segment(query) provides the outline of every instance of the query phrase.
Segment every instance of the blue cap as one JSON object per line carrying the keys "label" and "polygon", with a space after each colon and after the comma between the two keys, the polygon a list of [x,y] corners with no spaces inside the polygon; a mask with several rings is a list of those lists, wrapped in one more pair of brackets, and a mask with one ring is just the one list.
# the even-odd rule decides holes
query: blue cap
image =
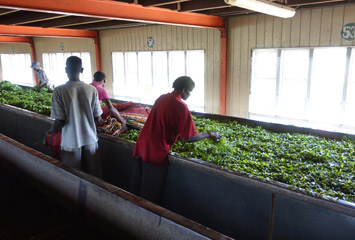
{"label": "blue cap", "polygon": [[31,64],[31,68],[39,67],[40,65],[38,61],[36,61]]}

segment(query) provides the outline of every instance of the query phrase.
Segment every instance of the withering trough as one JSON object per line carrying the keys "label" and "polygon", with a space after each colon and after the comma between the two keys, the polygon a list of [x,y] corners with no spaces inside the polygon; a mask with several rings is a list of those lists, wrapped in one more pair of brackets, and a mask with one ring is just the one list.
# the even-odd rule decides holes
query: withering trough
{"label": "withering trough", "polygon": [[[201,161],[169,156],[169,166],[161,206],[157,206],[126,192],[128,188],[132,166],[131,155],[133,144],[127,141],[104,135],[99,135],[100,154],[103,160],[104,182],[79,171],[62,167],[58,161],[54,164],[62,172],[76,176],[71,180],[77,191],[74,195],[82,193],[83,189],[104,189],[110,193],[106,196],[101,195],[93,190],[92,194],[85,193],[86,201],[90,202],[102,198],[109,198],[110,194],[125,193],[125,197],[119,196],[114,198],[123,198],[123,202],[132,208],[127,208],[127,216],[121,217],[120,223],[117,227],[125,229],[128,233],[135,232],[136,237],[144,239],[164,236],[170,239],[176,235],[178,239],[210,238],[215,239],[231,238],[242,239],[355,239],[355,206],[347,201],[333,202],[294,191],[279,183],[270,183],[256,179],[252,179],[233,172],[222,170],[218,167]],[[0,105],[0,133],[44,154],[50,155],[50,151],[42,144],[45,133],[50,127],[52,120],[44,116],[10,106]],[[276,124],[272,124],[216,115],[204,115],[208,117],[235,120],[253,125],[261,125],[265,128],[279,132],[295,132],[310,133],[333,138],[342,138],[343,134],[320,131]],[[152,225],[146,224],[157,230],[157,235],[144,235],[149,233],[146,225],[133,230],[129,225],[133,220],[143,222],[153,217],[141,213],[147,211],[161,219],[165,217],[163,213],[168,212],[167,224],[157,224],[153,219]],[[110,218],[111,208],[116,206],[119,202],[103,203],[99,205],[86,205],[85,210],[95,215],[104,211],[107,218],[102,221],[115,222],[114,217]],[[52,170],[35,168],[28,175],[33,177],[37,174],[49,175]],[[65,195],[60,188],[55,180],[48,188],[57,195]],[[73,203],[81,207],[81,202],[76,198],[64,198],[67,204]],[[170,228],[170,222],[173,227],[171,233],[162,227]],[[37,179],[38,182],[46,183],[45,179]],[[94,179],[87,184],[87,178]],[[16,156],[9,154],[8,159]],[[171,218],[173,214],[178,220]],[[185,223],[196,224],[192,226]],[[17,160],[21,162],[26,160]]]}

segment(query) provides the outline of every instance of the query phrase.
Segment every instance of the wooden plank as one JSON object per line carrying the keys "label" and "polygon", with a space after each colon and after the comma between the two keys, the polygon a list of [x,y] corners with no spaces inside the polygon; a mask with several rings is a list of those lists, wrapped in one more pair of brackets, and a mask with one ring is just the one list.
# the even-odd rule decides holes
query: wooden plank
{"label": "wooden plank", "polygon": [[187,43],[188,49],[193,49],[194,47],[194,29],[189,27],[187,30],[188,36],[188,41]]}
{"label": "wooden plank", "polygon": [[194,35],[193,44],[194,44],[193,48],[196,49],[201,49],[201,39],[202,29],[200,28],[194,28]]}
{"label": "wooden plank", "polygon": [[234,67],[233,57],[234,55],[234,44],[235,40],[233,36],[235,30],[235,26],[236,18],[231,18],[228,20],[227,45],[227,71],[226,92],[226,115],[231,115],[232,97],[232,90],[231,92],[232,87],[232,83],[233,79],[232,74],[232,70]]}
{"label": "wooden plank", "polygon": [[150,32],[149,37],[153,37],[154,39],[154,41],[155,43],[153,48],[150,48],[151,51],[154,51],[159,50],[159,41],[157,31],[157,29],[155,25],[150,27]]}
{"label": "wooden plank", "polygon": [[300,35],[300,46],[304,47],[309,46],[310,42],[310,34],[311,16],[311,10],[302,10],[301,13],[301,21],[300,26],[301,24]]}
{"label": "wooden plank", "polygon": [[321,25],[320,40],[320,46],[329,46],[331,41],[332,22],[333,20],[333,8],[331,7],[327,7],[322,9]]}
{"label": "wooden plank", "polygon": [[257,26],[256,28],[257,23],[257,19],[255,14],[253,14],[248,16],[249,20],[249,48],[255,48],[257,46],[256,39],[256,32]]}
{"label": "wooden plank", "polygon": [[291,29],[291,19],[282,19],[282,29],[281,40],[282,38],[281,45],[283,47],[290,47]]}
{"label": "wooden plank", "polygon": [[214,60],[213,67],[214,69],[212,82],[213,80],[213,103],[212,101],[213,107],[213,113],[217,113],[217,115],[220,111],[220,76],[221,76],[220,72],[221,60],[220,62],[221,56],[221,46],[220,35],[220,31],[218,30],[213,29],[214,37],[214,43],[213,56]]}
{"label": "wooden plank", "polygon": [[204,49],[206,54],[208,43],[208,29],[204,28],[206,29],[201,29],[201,49]]}
{"label": "wooden plank", "polygon": [[175,44],[177,44],[176,49],[179,50],[183,49],[183,27],[177,26],[177,37],[176,35],[177,39],[177,43]]}
{"label": "wooden plank", "polygon": [[301,13],[296,12],[295,16],[291,19],[291,34],[290,45],[291,47],[295,47],[299,46],[300,42],[301,18]]}
{"label": "wooden plank", "polygon": [[265,42],[264,47],[269,48],[273,46],[273,19],[275,18],[269,15],[266,15],[265,18]]}
{"label": "wooden plank", "polygon": [[265,15],[263,14],[258,14],[257,17],[257,46],[258,48],[262,48],[265,47]]}
{"label": "wooden plank", "polygon": [[273,47],[277,48],[282,46],[282,19],[277,17],[274,18],[273,36]]}
{"label": "wooden plank", "polygon": [[234,57],[233,60],[232,81],[232,86],[231,93],[233,97],[232,98],[232,108],[231,115],[234,116],[238,116],[239,114],[240,85],[241,77],[241,49],[242,43],[241,45],[242,37],[241,35],[242,33],[241,29],[242,25],[242,19],[244,16],[242,17],[238,17],[236,23],[235,22],[236,26],[233,36],[234,40],[234,46],[233,53]]}
{"label": "wooden plank", "polygon": [[242,20],[242,27],[241,31],[242,36],[241,43],[241,65],[240,72],[241,70],[240,82],[240,86],[239,90],[240,94],[239,103],[239,112],[238,116],[241,117],[247,118],[248,117],[248,113],[249,91],[249,73],[248,64],[250,60],[250,54],[248,36],[248,19],[249,18],[245,17]]}
{"label": "wooden plank", "polygon": [[321,19],[322,9],[312,9],[311,12],[311,18],[310,37],[310,46],[314,46],[315,47],[320,45],[320,37]]}
{"label": "wooden plank", "polygon": [[182,38],[183,36],[182,41],[182,49],[188,49],[188,28],[182,28]]}
{"label": "wooden plank", "polygon": [[[355,4],[350,4],[352,5],[346,5],[344,13],[344,25],[348,24],[349,23],[355,23]],[[355,44],[354,40],[345,40],[343,37],[342,39],[342,45],[347,46],[351,46]]]}
{"label": "wooden plank", "polygon": [[341,34],[341,30],[344,24],[344,10],[345,6],[334,6],[333,10],[332,27],[331,32],[331,36],[330,45],[334,46],[338,46],[341,45],[342,38]]}
{"label": "wooden plank", "polygon": [[207,45],[208,45],[206,53],[207,65],[206,73],[205,88],[205,100],[204,98],[205,106],[205,111],[209,112],[213,112],[213,85],[214,67],[213,69],[214,62],[214,58],[213,49],[215,44],[214,42],[214,38],[213,36],[214,34],[212,29],[208,29],[208,40]]}
{"label": "wooden plank", "polygon": [[177,49],[177,26],[171,26],[171,49]]}

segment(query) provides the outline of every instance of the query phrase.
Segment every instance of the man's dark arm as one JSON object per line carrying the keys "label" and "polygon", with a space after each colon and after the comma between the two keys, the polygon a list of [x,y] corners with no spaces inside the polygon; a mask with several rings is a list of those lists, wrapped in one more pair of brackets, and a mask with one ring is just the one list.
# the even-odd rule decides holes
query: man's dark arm
{"label": "man's dark arm", "polygon": [[196,142],[206,138],[210,138],[216,141],[220,139],[221,137],[218,133],[214,132],[205,132],[207,133],[202,133],[198,134],[186,139],[184,139],[184,141],[189,143],[194,142]]}
{"label": "man's dark arm", "polygon": [[51,132],[56,133],[60,131],[64,126],[65,124],[65,120],[61,120],[55,119],[55,120],[50,130],[48,131]]}

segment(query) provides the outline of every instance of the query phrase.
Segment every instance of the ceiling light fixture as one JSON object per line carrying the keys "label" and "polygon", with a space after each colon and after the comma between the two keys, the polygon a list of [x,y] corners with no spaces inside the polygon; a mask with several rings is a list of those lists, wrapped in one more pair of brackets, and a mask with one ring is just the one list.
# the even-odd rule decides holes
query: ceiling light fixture
{"label": "ceiling light fixture", "polygon": [[225,0],[225,3],[242,8],[248,9],[254,11],[266,14],[284,18],[290,18],[294,16],[295,14],[295,9],[278,4],[272,3],[270,1],[258,0]]}

